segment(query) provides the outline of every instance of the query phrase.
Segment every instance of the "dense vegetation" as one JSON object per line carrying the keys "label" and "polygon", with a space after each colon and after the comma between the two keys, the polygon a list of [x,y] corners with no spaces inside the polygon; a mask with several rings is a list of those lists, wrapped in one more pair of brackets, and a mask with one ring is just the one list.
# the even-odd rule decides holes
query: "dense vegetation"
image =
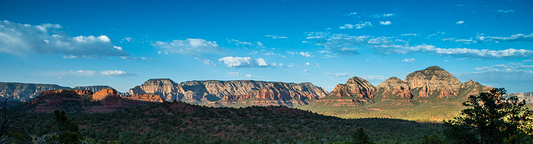
{"label": "dense vegetation", "polygon": [[[78,143],[193,143],[433,143],[530,143],[533,130],[531,126],[532,112],[526,109],[525,104],[514,99],[497,99],[493,97],[502,95],[500,91],[471,96],[463,105],[468,108],[462,111],[461,116],[450,121],[446,121],[444,127],[441,123],[427,122],[418,122],[398,119],[380,118],[368,118],[346,119],[318,114],[313,112],[280,106],[233,108],[216,108],[189,104],[181,102],[169,102],[157,103],[130,109],[122,109],[112,113],[81,114],[65,115],[65,112],[57,111],[53,114],[30,113],[10,111],[2,112],[2,129],[0,129],[0,143],[45,143],[62,142],[74,140]],[[498,130],[486,133],[484,125],[489,125],[491,129]],[[498,136],[491,139],[486,139],[486,135]],[[492,112],[487,114],[482,112]]]}
{"label": "dense vegetation", "polygon": [[[373,142],[402,142],[411,143],[416,142],[428,134],[440,135],[441,124],[435,123],[419,123],[405,120],[376,118],[358,119],[342,119],[284,107],[264,107],[230,108],[213,108],[176,102],[167,102],[131,109],[126,109],[111,113],[72,115],[67,116],[74,122],[78,124],[80,135],[101,143],[119,142],[128,143],[208,143],[212,142],[221,143],[307,143],[344,142],[352,140],[352,135],[357,128],[364,128]],[[17,113],[16,116],[30,118],[32,123],[16,123],[17,126],[39,138],[57,128],[53,114]]]}

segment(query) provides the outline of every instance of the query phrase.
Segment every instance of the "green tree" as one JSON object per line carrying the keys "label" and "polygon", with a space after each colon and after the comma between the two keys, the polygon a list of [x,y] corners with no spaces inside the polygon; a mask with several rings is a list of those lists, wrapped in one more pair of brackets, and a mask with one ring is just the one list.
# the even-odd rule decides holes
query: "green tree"
{"label": "green tree", "polygon": [[359,127],[352,135],[352,141],[349,143],[354,144],[373,144],[372,140],[370,138],[364,131],[362,127]]}
{"label": "green tree", "polygon": [[519,102],[517,98],[511,98],[507,99],[502,97],[507,91],[503,88],[496,88],[487,93],[483,92],[478,95],[471,95],[466,102],[462,103],[465,107],[470,107],[461,111],[461,116],[456,117],[452,120],[445,121],[444,125],[448,128],[444,131],[448,138],[458,143],[482,143],[495,144],[502,143],[504,139],[509,138],[514,135],[519,135],[522,137],[532,133],[532,121],[533,111],[529,110],[525,105],[525,101]]}
{"label": "green tree", "polygon": [[77,144],[82,142],[83,137],[79,134],[79,130],[77,124],[73,123],[66,115],[64,111],[55,110],[54,113],[54,117],[56,124],[57,135],[55,135],[52,139],[62,144]]}

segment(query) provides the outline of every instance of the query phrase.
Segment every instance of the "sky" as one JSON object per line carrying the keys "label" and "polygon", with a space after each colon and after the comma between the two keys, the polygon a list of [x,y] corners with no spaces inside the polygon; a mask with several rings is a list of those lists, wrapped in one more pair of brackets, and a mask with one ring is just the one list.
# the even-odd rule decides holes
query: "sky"
{"label": "sky", "polygon": [[178,83],[193,80],[249,80],[295,82],[310,82],[329,91],[333,90],[336,84],[345,83],[348,78],[355,76],[366,79],[375,86],[393,76],[404,80],[409,73],[432,66],[440,66],[463,82],[471,79],[487,86],[504,87],[510,92],[533,92],[533,0],[510,0],[412,1],[284,0],[229,0],[153,1],[123,0],[109,1],[83,0],[77,1],[55,0],[50,1],[0,0],[0,82],[46,83],[72,87],[76,86],[107,85],[123,92],[150,79],[159,78],[169,78]]}

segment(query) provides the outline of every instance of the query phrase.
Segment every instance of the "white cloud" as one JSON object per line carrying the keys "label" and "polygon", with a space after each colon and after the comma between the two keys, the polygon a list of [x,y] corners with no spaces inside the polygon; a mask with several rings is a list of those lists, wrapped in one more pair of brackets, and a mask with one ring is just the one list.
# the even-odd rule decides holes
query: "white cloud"
{"label": "white cloud", "polygon": [[160,49],[166,53],[173,53],[189,55],[201,55],[205,53],[223,53],[223,51],[215,41],[209,41],[202,39],[193,39],[189,38],[185,40],[173,40],[172,42],[168,42],[156,41],[150,45]]}
{"label": "white cloud", "polygon": [[265,36],[267,37],[271,37],[273,39],[288,39],[288,37],[284,36],[268,35]]}
{"label": "white cloud", "polygon": [[251,74],[245,74],[245,77],[252,78],[260,78],[258,77],[252,76]]}
{"label": "white cloud", "polygon": [[127,38],[123,38],[122,41],[126,41],[129,42],[133,41],[131,37],[125,37]]}
{"label": "white cloud", "polygon": [[402,62],[415,62],[415,58],[405,58],[407,59],[403,59]]}
{"label": "white cloud", "polygon": [[369,22],[362,22],[358,24],[345,24],[344,26],[340,26],[339,29],[351,29],[355,28],[356,29],[360,29],[366,27],[372,27],[372,24]]}
{"label": "white cloud", "polygon": [[89,70],[70,70],[68,71],[60,71],[46,72],[43,74],[47,75],[51,75],[55,77],[57,77],[66,78],[70,76],[89,77],[103,77],[101,76],[110,77],[119,77],[138,76],[135,74],[124,71],[118,70],[105,70],[101,71]]}
{"label": "white cloud", "polygon": [[299,54],[308,58],[314,57],[315,56],[311,54],[313,53],[307,52],[300,52]]}
{"label": "white cloud", "polygon": [[100,71],[100,74],[105,76],[116,77],[123,77],[132,76],[136,76],[135,74],[126,72],[125,71],[115,70],[107,70],[103,71]]}
{"label": "white cloud", "polygon": [[364,75],[360,77],[366,80],[383,80],[388,79],[384,76],[380,75],[371,75],[367,76]]}
{"label": "white cloud", "polygon": [[479,82],[485,85],[489,85],[495,87],[505,87],[509,91],[521,91],[523,92],[530,91],[533,86],[533,65],[523,65],[519,63],[509,63],[507,64],[498,64],[486,67],[478,67],[474,69],[479,71],[477,72],[473,72],[453,74],[460,78],[466,79],[470,78]]}
{"label": "white cloud", "polygon": [[[140,57],[140,58],[129,56],[120,56],[120,58],[127,60],[140,60],[138,59],[143,60],[155,61],[154,60],[153,58]],[[73,57],[72,56],[68,57],[63,57],[67,59],[75,58],[77,57]]]}
{"label": "white cloud", "polygon": [[67,58],[101,58],[107,56],[130,56],[127,52],[120,47],[113,45],[110,38],[105,35],[97,36],[82,36],[72,37],[59,30],[63,27],[57,24],[45,24],[33,26],[34,25],[16,23],[5,20],[0,22],[0,52],[3,52],[18,55],[24,55],[29,52],[42,53],[47,53],[60,54]]}
{"label": "white cloud", "polygon": [[406,34],[401,34],[401,36],[418,36],[421,34],[413,33],[404,33]]}
{"label": "white cloud", "polygon": [[270,67],[275,65],[276,64],[271,64],[269,63],[265,60],[261,58],[256,59],[252,59],[249,57],[238,57],[226,56],[228,57],[224,57],[217,60],[222,61],[226,64],[226,67],[231,68],[247,68],[266,67]]}
{"label": "white cloud", "polygon": [[383,14],[376,14],[370,15],[370,17],[375,18],[384,18],[393,16],[396,14],[390,13],[385,13]]}
{"label": "white cloud", "polygon": [[324,74],[332,77],[347,77],[352,75],[349,73],[326,73]]}
{"label": "white cloud", "polygon": [[240,76],[242,75],[238,72],[228,72],[228,75],[236,76]]}
{"label": "white cloud", "polygon": [[475,49],[463,48],[440,48],[430,45],[424,45],[426,44],[413,46],[397,45],[383,45],[377,45],[373,48],[387,54],[390,53],[397,53],[401,54],[414,53],[426,53],[433,54],[441,56],[452,56],[466,58],[489,59],[505,59],[522,58],[526,58],[533,57],[533,50],[519,49],[515,49],[511,48],[502,50]]}
{"label": "white cloud", "polygon": [[377,14],[373,12],[350,12],[352,13],[344,14],[344,16],[360,17],[364,17],[379,18],[384,18],[391,17],[397,14],[391,13],[379,13]]}
{"label": "white cloud", "polygon": [[309,66],[311,64],[308,62],[306,62],[306,66]]}
{"label": "white cloud", "polygon": [[512,9],[507,10],[501,9],[496,11],[499,13],[513,13],[516,12]]}
{"label": "white cloud", "polygon": [[460,25],[464,24],[464,21],[459,21],[454,24],[456,25]]}
{"label": "white cloud", "polygon": [[515,34],[508,37],[504,37],[488,36],[483,36],[483,34],[476,36],[477,42],[482,43],[491,41],[492,42],[498,42],[503,41],[507,42],[522,41],[533,41],[533,33],[528,35],[523,34],[519,33],[521,34]]}
{"label": "white cloud", "polygon": [[383,25],[390,25],[392,23],[389,21],[380,21],[380,24]]}
{"label": "white cloud", "polygon": [[316,45],[323,46],[327,49],[322,52],[330,52],[334,54],[334,56],[330,55],[328,57],[340,56],[345,55],[357,55],[359,49],[367,47],[374,45],[383,44],[395,44],[389,37],[382,37],[360,36],[352,36],[344,34],[333,34],[317,32],[315,33],[308,33],[308,39],[314,40]]}
{"label": "white cloud", "polygon": [[304,69],[303,72],[309,72],[309,70],[308,69]]}
{"label": "white cloud", "polygon": [[212,62],[212,61],[208,59],[204,59],[198,58],[196,57],[195,59],[207,65],[217,66],[216,65],[216,64]]}

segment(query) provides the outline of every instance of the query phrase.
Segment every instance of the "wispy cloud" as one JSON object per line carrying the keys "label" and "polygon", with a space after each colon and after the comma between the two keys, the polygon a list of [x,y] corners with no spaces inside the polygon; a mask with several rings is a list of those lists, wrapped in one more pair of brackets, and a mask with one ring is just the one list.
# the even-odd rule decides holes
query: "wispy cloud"
{"label": "wispy cloud", "polygon": [[72,37],[61,31],[62,26],[58,24],[51,24],[33,25],[16,23],[5,20],[0,22],[0,52],[8,53],[18,55],[24,55],[29,52],[40,53],[47,53],[60,54],[67,58],[101,58],[107,56],[129,56],[129,54],[121,47],[113,45],[110,38],[105,35],[95,36],[80,36]]}
{"label": "wispy cloud", "polygon": [[372,24],[369,22],[361,22],[358,24],[345,24],[344,26],[340,26],[339,29],[360,29],[366,27],[372,27]]}
{"label": "wispy cloud", "polygon": [[385,18],[394,16],[397,14],[391,13],[382,13],[366,12],[350,12],[352,13],[344,14],[344,16],[357,17],[362,17],[379,18]]}
{"label": "wispy cloud", "polygon": [[[350,55],[357,55],[359,49],[368,49],[373,50],[381,54],[398,54],[421,53],[433,54],[440,56],[449,56],[465,58],[480,59],[504,59],[527,58],[533,57],[533,50],[521,49],[513,49],[513,48],[498,50],[481,49],[461,48],[439,48],[432,45],[426,45],[426,44],[410,46],[404,43],[397,44],[398,41],[392,41],[390,37],[353,36],[342,34],[334,34],[319,32],[309,32],[307,38],[315,41],[315,45],[324,46],[326,50],[325,52],[332,52],[335,56]],[[515,40],[529,40],[531,36],[518,35],[511,38],[500,38],[492,37],[492,40],[503,39],[510,41]]]}
{"label": "wispy cloud", "polygon": [[454,24],[456,25],[460,25],[464,24],[464,21],[458,21]]}
{"label": "wispy cloud", "polygon": [[507,10],[501,9],[497,10],[498,13],[513,13],[516,12],[512,9]]}
{"label": "wispy cloud", "polygon": [[324,74],[332,77],[347,77],[352,75],[349,73],[326,73]]}
{"label": "wispy cloud", "polygon": [[70,70],[68,71],[57,71],[47,72],[43,73],[46,75],[50,75],[59,77],[63,78],[71,76],[91,77],[99,77],[103,76],[110,77],[121,77],[138,76],[135,74],[124,71],[118,70],[104,70],[100,71],[90,70]]}
{"label": "wispy cloud", "polygon": [[267,37],[271,37],[273,39],[288,39],[288,37],[284,36],[268,35],[265,36]]}
{"label": "wispy cloud", "polygon": [[195,59],[207,65],[217,66],[216,65],[216,64],[212,62],[212,61],[208,59],[204,59],[198,58],[196,57]]}
{"label": "wispy cloud", "polygon": [[224,62],[227,68],[262,68],[275,66],[275,64],[271,64],[269,63],[265,60],[261,58],[255,59],[253,59],[249,57],[236,57],[229,56],[218,59],[218,60]]}
{"label": "wispy cloud", "polygon": [[185,40],[174,40],[170,42],[155,41],[155,42],[151,44],[153,46],[160,49],[164,54],[172,53],[188,55],[201,55],[207,53],[223,53],[223,51],[215,41],[209,41],[202,39],[195,39],[189,38]]}
{"label": "wispy cloud", "polygon": [[313,53],[307,52],[300,52],[299,54],[308,58],[314,57],[315,56],[311,54]]}
{"label": "wispy cloud", "polygon": [[236,76],[240,76],[242,75],[238,72],[228,72],[228,75]]}
{"label": "wispy cloud", "polygon": [[427,45],[423,44],[423,45],[410,46],[400,45],[377,45],[373,48],[380,51],[387,53],[397,53],[401,54],[414,53],[424,53],[433,54],[441,56],[450,56],[466,58],[481,59],[507,59],[522,58],[526,58],[533,57],[533,51],[524,49],[515,49],[511,48],[502,50],[475,49],[463,48],[439,48],[431,45]]}
{"label": "wispy cloud", "polygon": [[360,77],[366,80],[383,80],[388,79],[384,76],[380,75],[367,75],[369,76],[364,75]]}
{"label": "wispy cloud", "polygon": [[380,24],[383,25],[388,25],[393,24],[389,21],[380,21]]}
{"label": "wispy cloud", "polygon": [[421,34],[415,33],[404,33],[406,34],[401,34],[401,36],[418,36]]}
{"label": "wispy cloud", "polygon": [[504,37],[490,36],[484,36],[483,34],[476,36],[477,42],[481,43],[488,42],[498,42],[503,41],[507,42],[522,41],[533,41],[533,33],[528,35],[523,34],[519,33],[521,34],[515,34],[508,37]]}
{"label": "wispy cloud", "polygon": [[402,62],[412,62],[410,63],[415,62],[415,58],[405,58],[407,59],[403,59]]}

